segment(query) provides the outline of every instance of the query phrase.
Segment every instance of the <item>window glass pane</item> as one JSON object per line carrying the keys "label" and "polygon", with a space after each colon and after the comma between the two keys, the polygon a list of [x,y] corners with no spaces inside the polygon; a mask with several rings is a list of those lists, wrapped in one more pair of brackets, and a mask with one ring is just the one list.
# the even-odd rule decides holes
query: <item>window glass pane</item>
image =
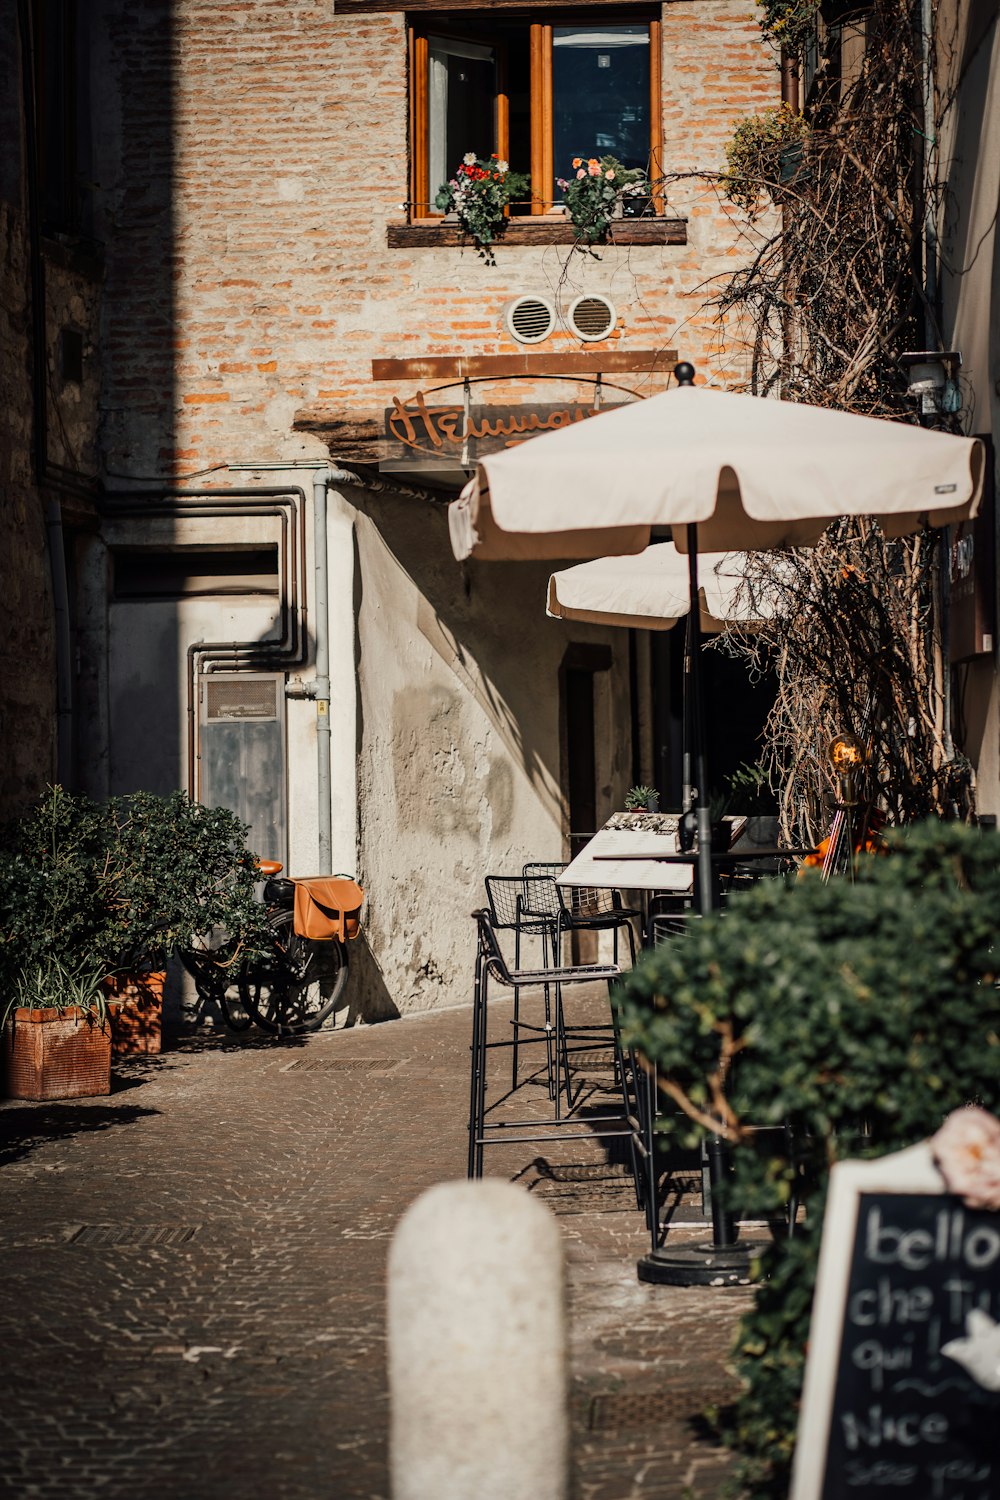
{"label": "window glass pane", "polygon": [[496,52],[494,47],[458,39],[430,37],[428,41],[429,90],[428,123],[429,190],[432,203],[439,187],[452,175],[467,152],[488,157],[495,149]]}
{"label": "window glass pane", "polygon": [[[647,168],[650,160],[650,73],[649,28],[647,23],[620,24],[560,26],[553,27],[553,161],[555,178],[572,176],[571,158],[614,155],[626,166]],[[559,193],[553,184],[553,196]]]}

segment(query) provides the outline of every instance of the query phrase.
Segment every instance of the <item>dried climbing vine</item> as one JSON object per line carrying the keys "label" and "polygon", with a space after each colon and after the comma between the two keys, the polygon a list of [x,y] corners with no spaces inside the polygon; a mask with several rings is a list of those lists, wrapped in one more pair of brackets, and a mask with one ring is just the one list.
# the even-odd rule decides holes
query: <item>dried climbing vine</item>
{"label": "dried climbing vine", "polygon": [[[921,259],[925,216],[939,211],[932,146],[923,133],[921,36],[915,7],[906,0],[874,0],[854,27],[822,40],[807,122],[784,107],[740,124],[731,146],[723,191],[746,215],[752,254],[714,300],[727,328],[738,327],[750,352],[750,388],[758,394],[913,422],[916,418],[899,352],[925,346],[927,320]],[[971,771],[950,743],[939,613],[938,545],[935,533],[888,543],[873,523],[842,522],[831,528],[820,547],[777,560],[758,554],[749,588],[765,588],[777,604],[773,618],[755,633],[731,629],[723,646],[775,675],[777,698],[766,729],[766,762],[787,834],[816,839],[829,823],[828,799],[834,788],[824,749],[836,732],[862,733],[872,741],[871,790],[893,823],[934,813],[967,815],[972,805]],[[940,117],[949,101],[936,101]]]}

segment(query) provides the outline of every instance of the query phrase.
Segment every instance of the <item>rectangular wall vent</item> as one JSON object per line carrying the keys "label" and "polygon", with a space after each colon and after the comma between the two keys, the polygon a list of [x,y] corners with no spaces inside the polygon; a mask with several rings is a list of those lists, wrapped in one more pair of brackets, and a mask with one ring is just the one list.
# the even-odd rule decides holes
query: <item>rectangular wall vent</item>
{"label": "rectangular wall vent", "polygon": [[205,698],[205,717],[209,722],[221,720],[274,720],[279,716],[278,679],[230,676],[217,680],[207,675],[204,682]]}

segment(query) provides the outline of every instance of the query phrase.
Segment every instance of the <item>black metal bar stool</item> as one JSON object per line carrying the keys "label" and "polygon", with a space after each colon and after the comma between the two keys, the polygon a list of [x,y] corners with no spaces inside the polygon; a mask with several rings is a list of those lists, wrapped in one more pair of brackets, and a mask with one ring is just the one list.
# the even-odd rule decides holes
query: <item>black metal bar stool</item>
{"label": "black metal bar stool", "polygon": [[621,1137],[629,1141],[632,1154],[632,1170],[638,1186],[639,1170],[634,1149],[635,1134],[625,1084],[625,1073],[616,1041],[616,1077],[621,1091],[622,1108],[618,1112],[589,1117],[584,1128],[571,1112],[563,1116],[560,1106],[561,1085],[559,1048],[554,1049],[555,1109],[551,1120],[523,1119],[488,1122],[486,1118],[486,1073],[489,1050],[497,1046],[513,1046],[513,1042],[489,1043],[487,1036],[489,981],[514,991],[525,987],[551,988],[558,997],[563,986],[600,982],[610,984],[622,973],[618,964],[569,965],[547,964],[537,969],[511,969],[504,959],[489,910],[481,909],[472,914],[477,924],[477,949],[474,981],[470,1087],[468,1177],[482,1177],[484,1148],[490,1144],[545,1141],[551,1139],[555,1130],[563,1132],[563,1138],[594,1138]]}
{"label": "black metal bar stool", "polygon": [[[529,937],[541,939],[543,966],[558,964],[558,929],[557,914],[542,907],[532,910],[526,898],[527,884],[523,877],[492,875],[484,877],[491,922],[494,932],[509,931],[514,933],[514,970],[521,970],[521,938]],[[518,1086],[519,1050],[522,1030],[528,1032],[536,1040],[545,1040],[547,1076],[550,1099],[555,1097],[554,1060],[555,1033],[552,1014],[551,986],[547,982],[543,987],[544,1020],[541,1027],[520,1019],[520,985],[513,986],[512,1089]]]}

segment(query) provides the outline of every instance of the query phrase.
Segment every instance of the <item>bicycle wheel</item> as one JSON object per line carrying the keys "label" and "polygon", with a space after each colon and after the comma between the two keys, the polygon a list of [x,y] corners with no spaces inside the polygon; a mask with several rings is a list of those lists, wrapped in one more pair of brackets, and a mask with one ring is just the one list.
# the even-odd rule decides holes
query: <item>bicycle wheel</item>
{"label": "bicycle wheel", "polygon": [[273,947],[264,960],[244,968],[240,975],[239,989],[242,1002],[259,1026],[273,1034],[288,1035],[317,1030],[334,1010],[348,976],[348,958],[346,946],[335,939],[318,941],[303,938],[294,932],[293,913],[291,909],[274,912],[269,918]]}
{"label": "bicycle wheel", "polygon": [[213,949],[209,946],[178,950],[181,961],[194,980],[200,1003],[217,1007],[226,1026],[233,1031],[243,1031],[249,1028],[253,1020],[242,998],[238,981],[238,974],[225,945]]}

